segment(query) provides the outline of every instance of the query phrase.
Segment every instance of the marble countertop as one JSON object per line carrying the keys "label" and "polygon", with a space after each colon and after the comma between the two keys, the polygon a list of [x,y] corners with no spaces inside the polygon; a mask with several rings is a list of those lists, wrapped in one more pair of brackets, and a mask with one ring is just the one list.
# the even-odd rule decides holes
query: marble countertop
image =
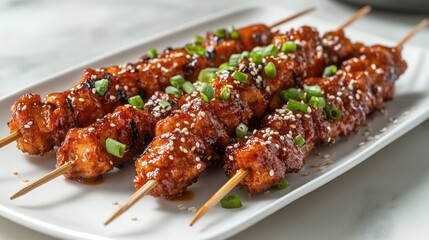
{"label": "marble countertop", "polygon": [[[185,23],[194,21],[206,15],[223,9],[227,6],[239,6],[243,1],[220,0],[207,2],[195,0],[188,1],[158,0],[145,1],[135,0],[113,1],[115,0],[69,1],[39,0],[5,0],[0,3],[0,96],[4,96],[52,74],[113,49],[129,44],[160,31]],[[236,235],[231,239],[286,239],[382,239],[419,239],[429,235],[427,220],[429,216],[429,151],[424,140],[429,132],[429,121],[426,121],[414,130],[394,142],[361,164],[326,185],[298,200],[248,229]],[[376,11],[354,24],[352,28],[390,39],[398,39],[424,16],[412,14],[403,14]],[[357,8],[334,1],[322,0],[316,1],[303,0],[295,1],[268,1],[264,4],[271,4],[294,10],[299,10],[309,6],[317,6],[319,10],[312,15],[328,21],[346,20]],[[0,239],[54,239],[0,217]],[[408,43],[428,49],[429,29],[428,28]],[[400,176],[405,172],[413,172],[405,179]]]}

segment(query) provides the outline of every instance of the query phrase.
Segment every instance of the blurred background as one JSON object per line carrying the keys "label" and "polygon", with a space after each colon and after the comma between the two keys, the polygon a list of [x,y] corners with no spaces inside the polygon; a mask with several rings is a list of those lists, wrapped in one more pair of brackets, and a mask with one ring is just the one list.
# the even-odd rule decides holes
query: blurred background
{"label": "blurred background", "polygon": [[[79,0],[69,1],[47,0],[1,0],[0,8],[0,97],[4,96],[41,80],[46,77],[104,53],[127,45],[159,32],[170,29],[182,24],[196,21],[204,16],[244,4],[259,3],[297,11],[314,5],[318,8],[311,16],[326,21],[337,22],[348,17],[360,7],[359,3],[369,3],[379,7],[367,16],[353,24],[351,28],[394,40],[400,39],[414,25],[429,14],[429,1],[423,0],[410,0],[406,1],[396,0],[352,0],[338,1],[318,0],[280,1],[266,0],[262,1],[254,0],[250,1],[224,0],[209,1],[195,0],[184,1],[164,0]],[[282,210],[233,238],[236,239],[259,239],[269,233],[269,239],[283,239],[288,235],[293,239],[307,239],[313,237],[320,239],[334,239],[341,236],[314,226],[317,231],[312,233],[307,229],[298,227],[307,223],[318,223],[310,220],[315,217],[320,221],[329,216],[332,211],[336,211],[337,197],[325,194],[352,194],[344,183],[352,183],[358,173],[368,171],[371,167],[370,161],[366,161],[357,168]],[[46,236],[27,229],[0,217],[0,239],[51,239]],[[365,225],[351,231],[349,226],[338,231],[345,234],[350,230],[351,238],[362,239],[389,239],[389,231],[385,229],[378,229]],[[323,226],[335,232],[336,224],[351,223],[351,218],[360,217],[349,213],[339,213],[339,217],[331,222],[324,222]],[[429,48],[429,29],[426,29],[407,44]],[[427,122],[399,141],[413,141],[419,133],[429,130],[429,124]],[[283,228],[282,222],[286,216],[297,220],[295,227]],[[305,210],[316,202],[331,210],[330,211],[311,207],[312,213]],[[373,222],[382,224],[386,216],[374,216]],[[388,196],[379,196],[380,205],[385,201],[393,201]],[[417,225],[415,229],[408,229],[407,231],[426,231]],[[391,150],[383,150],[381,154],[385,154]],[[288,225],[295,222],[289,219]]]}

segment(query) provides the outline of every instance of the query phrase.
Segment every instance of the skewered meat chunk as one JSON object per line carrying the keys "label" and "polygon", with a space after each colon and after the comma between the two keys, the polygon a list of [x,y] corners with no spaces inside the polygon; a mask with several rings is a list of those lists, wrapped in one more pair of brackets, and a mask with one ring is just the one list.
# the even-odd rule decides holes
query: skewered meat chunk
{"label": "skewered meat chunk", "polygon": [[[52,150],[54,146],[59,146],[66,136],[67,131],[74,127],[85,127],[92,123],[126,102],[128,98],[139,94],[145,100],[157,91],[162,90],[170,84],[168,79],[179,74],[191,81],[195,81],[201,69],[217,66],[227,60],[234,53],[239,53],[245,50],[249,50],[261,44],[269,43],[274,34],[266,25],[255,25],[238,30],[239,37],[234,39],[229,36],[219,37],[212,33],[208,34],[204,43],[205,48],[202,56],[197,54],[190,56],[185,48],[172,49],[168,48],[155,59],[145,57],[136,63],[97,69],[86,69],[81,80],[71,89],[61,93],[49,94],[43,101],[39,95],[30,93],[23,96],[11,107],[12,117],[8,124],[11,132],[20,132],[21,136],[17,141],[17,146],[21,151],[34,155],[42,155]],[[96,91],[95,82],[105,79],[109,82],[107,92],[101,94]],[[253,36],[262,36],[257,39]]]}
{"label": "skewered meat chunk", "polygon": [[[379,46],[369,47],[362,46],[357,49],[362,55],[358,58],[353,58],[343,63],[341,70],[335,76],[324,78],[309,78],[302,81],[302,86],[311,86],[318,85],[322,90],[326,105],[340,110],[341,118],[336,121],[327,117],[324,108],[309,106],[307,112],[291,110],[286,105],[274,113],[264,118],[262,122],[263,128],[255,131],[251,136],[243,138],[227,148],[224,168],[228,177],[232,177],[239,168],[250,172],[239,185],[246,188],[251,194],[265,191],[283,179],[288,172],[297,172],[303,165],[305,160],[315,143],[333,144],[338,136],[350,134],[358,129],[365,121],[368,114],[381,107],[384,101],[392,98],[394,81],[406,70],[406,63],[401,57],[398,49]],[[305,145],[299,144],[296,139],[299,135],[305,141]]]}

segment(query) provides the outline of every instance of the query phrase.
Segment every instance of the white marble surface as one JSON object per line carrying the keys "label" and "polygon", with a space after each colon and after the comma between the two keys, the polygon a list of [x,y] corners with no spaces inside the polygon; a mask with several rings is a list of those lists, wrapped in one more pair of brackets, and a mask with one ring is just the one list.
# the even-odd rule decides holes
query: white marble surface
{"label": "white marble surface", "polygon": [[[205,2],[196,0],[179,2],[171,0],[149,1],[127,0],[123,1],[105,0],[92,1],[16,0],[2,0],[0,4],[0,96],[4,96],[29,84],[34,83],[45,77],[108,51],[128,44],[160,31],[168,29],[183,23],[194,21],[203,16],[223,9],[227,6],[236,6],[243,3],[239,1],[218,0]],[[428,236],[427,220],[429,216],[429,150],[425,141],[429,132],[429,120],[415,130],[404,136],[360,165],[321,188],[302,198],[245,231],[233,237],[233,239],[394,239],[422,239]],[[391,39],[398,39],[424,16],[397,14],[375,11],[351,27]],[[325,20],[334,21],[348,17],[356,8],[333,1],[320,0],[316,1],[303,0],[299,1],[265,1],[270,4],[297,10],[314,5],[319,8],[313,15]],[[0,217],[0,239],[53,239],[47,236],[25,228]],[[428,48],[429,30],[425,30],[409,43]]]}

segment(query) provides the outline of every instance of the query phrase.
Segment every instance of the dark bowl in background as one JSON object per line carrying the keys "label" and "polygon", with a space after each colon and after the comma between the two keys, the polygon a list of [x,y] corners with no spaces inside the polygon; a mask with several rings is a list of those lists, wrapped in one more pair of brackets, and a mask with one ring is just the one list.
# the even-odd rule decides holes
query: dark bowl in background
{"label": "dark bowl in background", "polygon": [[338,0],[338,1],[350,3],[360,5],[370,5],[375,8],[393,11],[412,13],[418,13],[429,14],[429,0]]}

